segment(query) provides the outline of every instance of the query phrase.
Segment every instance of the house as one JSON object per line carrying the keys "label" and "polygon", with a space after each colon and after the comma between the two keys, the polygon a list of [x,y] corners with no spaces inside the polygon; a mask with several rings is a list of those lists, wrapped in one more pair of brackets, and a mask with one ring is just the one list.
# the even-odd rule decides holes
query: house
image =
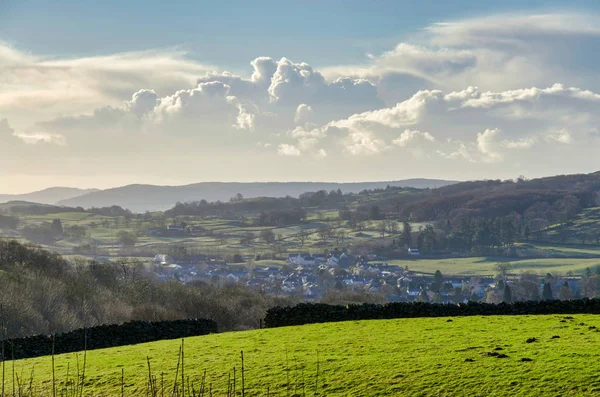
{"label": "house", "polygon": [[317,263],[316,262],[314,257],[307,253],[303,253],[299,254],[289,254],[288,257],[288,263],[292,265],[307,266],[313,266]]}
{"label": "house", "polygon": [[408,254],[411,256],[419,256],[420,254],[419,249],[415,248],[409,248],[408,250]]}
{"label": "house", "polygon": [[421,289],[415,288],[407,288],[406,293],[407,291],[407,295],[414,297],[416,297],[420,295],[421,293]]}

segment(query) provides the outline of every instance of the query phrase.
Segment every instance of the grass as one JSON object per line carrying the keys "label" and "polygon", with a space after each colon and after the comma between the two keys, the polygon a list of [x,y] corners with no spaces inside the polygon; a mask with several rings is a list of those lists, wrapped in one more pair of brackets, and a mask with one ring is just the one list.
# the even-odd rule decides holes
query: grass
{"label": "grass", "polygon": [[[233,375],[233,367],[237,367],[238,387],[240,392],[240,352],[244,351],[246,396],[265,396],[269,387],[271,396],[305,395],[342,396],[463,396],[538,396],[543,391],[543,395],[578,396],[591,396],[600,394],[600,379],[597,374],[600,350],[592,347],[600,343],[600,332],[592,326],[600,326],[600,317],[593,315],[575,315],[573,319],[565,320],[563,316],[504,316],[381,320],[323,324],[227,333],[185,339],[185,375],[198,382],[206,369],[207,385],[211,384],[215,395],[226,395],[229,374]],[[137,396],[146,394],[148,356],[158,380],[164,372],[165,384],[172,388],[178,359],[179,339],[87,352],[85,396],[120,396],[121,370],[125,372],[125,396]],[[37,390],[51,391],[51,357],[15,361],[15,372],[28,375],[34,366],[34,384]],[[56,356],[56,377],[63,382],[69,364],[72,372],[76,362],[75,353]],[[486,354],[493,352],[507,354],[507,358],[500,359]],[[538,339],[533,343],[525,343],[531,336]],[[317,364],[319,369],[317,390]]]}
{"label": "grass", "polygon": [[[214,217],[184,217],[176,221],[184,220],[190,225],[198,225],[210,231],[213,235],[160,237],[140,235],[137,245],[138,256],[152,256],[157,253],[166,253],[169,245],[183,245],[191,252],[199,252],[231,258],[236,254],[251,257],[279,252],[283,257],[288,252],[322,253],[325,248],[331,249],[337,246],[350,247],[368,243],[381,244],[391,241],[388,235],[386,240],[380,238],[376,222],[365,222],[368,229],[360,233],[344,227],[338,228],[339,222],[328,223],[337,216],[337,211],[309,211],[308,223],[283,227],[246,227],[238,220],[230,220]],[[589,244],[583,245],[572,239],[564,246],[551,241],[547,243],[517,244],[515,248],[520,256],[528,258],[491,257],[405,260],[395,260],[390,262],[419,272],[432,273],[439,269],[445,274],[466,276],[495,274],[493,267],[496,262],[511,262],[517,273],[523,271],[582,274],[587,267],[593,268],[600,265],[600,246]],[[31,225],[50,221],[55,218],[60,218],[65,226],[76,225],[88,227],[89,238],[66,238],[46,247],[64,255],[73,254],[76,246],[90,244],[98,246],[98,255],[117,259],[126,253],[121,252],[117,240],[118,232],[124,230],[135,233],[151,226],[152,222],[132,220],[128,225],[124,220],[87,213],[61,213],[46,215],[29,215],[20,217],[23,225]],[[585,209],[572,223],[573,235],[580,228],[588,229],[600,219],[600,208]],[[335,232],[346,232],[343,240],[330,239],[326,244],[319,237],[317,231],[328,224],[336,226]],[[279,240],[273,245],[266,244],[259,236],[263,229],[270,229]],[[297,237],[303,230],[309,234],[302,246]],[[254,238],[250,243],[240,242],[246,233],[252,233]],[[428,223],[412,223],[413,230],[417,230]],[[557,232],[551,227],[547,230],[549,234]],[[399,231],[403,225],[397,223]]]}
{"label": "grass", "polygon": [[472,257],[468,258],[432,259],[400,260],[394,260],[387,263],[407,267],[412,271],[426,273],[434,273],[437,269],[446,275],[460,275],[464,276],[479,275],[493,275],[497,273],[494,269],[494,265],[499,262],[505,262],[510,263],[514,268],[510,271],[517,273],[529,271],[540,273],[565,274],[569,272],[576,274],[583,274],[588,267],[593,269],[600,265],[600,258],[546,258],[526,259],[503,257]]}

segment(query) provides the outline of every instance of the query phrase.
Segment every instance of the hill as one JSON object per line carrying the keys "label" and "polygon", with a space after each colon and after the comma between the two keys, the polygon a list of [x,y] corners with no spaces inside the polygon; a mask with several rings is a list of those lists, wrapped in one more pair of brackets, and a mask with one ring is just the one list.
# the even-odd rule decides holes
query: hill
{"label": "hill", "polygon": [[[149,375],[156,378],[156,395],[170,394],[176,384],[181,385],[182,369],[191,386],[198,392],[204,375],[206,388],[212,390],[213,395],[225,396],[233,381],[235,366],[236,395],[242,395],[240,351],[244,353],[244,387],[246,396],[284,395],[355,396],[424,396],[428,395],[511,396],[539,396],[541,384],[545,395],[569,395],[588,396],[597,395],[600,389],[595,363],[600,359],[600,351],[589,348],[600,342],[599,321],[595,315],[540,315],[401,319],[319,324],[218,334],[184,339],[185,360],[183,368],[178,363],[179,340],[163,341],[87,352],[84,395],[121,396],[121,369],[124,375],[123,396],[137,396],[146,394]],[[51,393],[52,366],[50,356],[33,359],[15,361],[15,371],[21,378],[21,384],[29,385],[29,378],[34,368],[33,387]],[[70,367],[70,382],[74,382],[77,363],[82,364],[82,354],[64,354],[56,357],[57,390],[63,390]],[[7,375],[7,387],[11,391],[10,379]]]}
{"label": "hill", "polygon": [[452,181],[429,179],[410,179],[406,180],[375,182],[339,183],[293,182],[237,183],[208,182],[181,186],[162,186],[137,184],[98,191],[67,199],[61,200],[58,204],[71,207],[105,207],[116,205],[138,212],[161,210],[165,210],[174,206],[176,202],[198,201],[202,200],[213,201],[228,201],[239,193],[248,198],[259,197],[280,197],[291,196],[296,197],[303,193],[324,190],[328,191],[340,189],[343,193],[356,193],[360,191],[384,188],[389,185],[396,186],[419,188],[434,188],[456,183]]}
{"label": "hill", "polygon": [[0,194],[0,203],[12,201],[22,201],[43,204],[55,204],[60,201],[69,199],[86,194],[96,192],[98,189],[83,189],[64,187],[53,187],[38,191],[24,194]]}

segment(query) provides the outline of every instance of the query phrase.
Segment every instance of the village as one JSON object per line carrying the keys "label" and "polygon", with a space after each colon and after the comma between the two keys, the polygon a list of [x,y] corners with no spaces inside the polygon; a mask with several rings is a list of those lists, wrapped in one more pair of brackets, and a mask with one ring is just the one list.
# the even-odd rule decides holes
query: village
{"label": "village", "polygon": [[[193,256],[184,261],[169,261],[168,255],[157,255],[153,260],[152,273],[157,279],[163,281],[174,279],[183,283],[190,283],[200,281],[218,285],[241,284],[268,294],[293,296],[307,301],[321,301],[330,290],[372,293],[389,302],[430,301],[440,303],[465,303],[471,300],[480,300],[484,298],[486,289],[494,287],[496,280],[491,277],[442,276],[443,280],[436,279],[436,275],[419,273],[400,266],[386,263],[384,259],[372,253],[365,256],[358,257],[343,252],[323,254],[289,253],[284,265],[266,265],[252,261],[244,263],[227,263],[220,258],[204,256]],[[418,256],[418,251],[411,248],[410,255]]]}

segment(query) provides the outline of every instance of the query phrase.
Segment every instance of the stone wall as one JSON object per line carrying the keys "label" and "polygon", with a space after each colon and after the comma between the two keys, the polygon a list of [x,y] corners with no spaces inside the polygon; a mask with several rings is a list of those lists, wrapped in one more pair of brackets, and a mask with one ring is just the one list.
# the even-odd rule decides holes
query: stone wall
{"label": "stone wall", "polygon": [[523,302],[492,304],[473,302],[462,304],[438,304],[414,302],[408,303],[398,302],[383,304],[370,304],[339,306],[323,304],[302,303],[292,307],[276,307],[268,310],[264,323],[266,327],[277,327],[318,323],[342,321],[426,317],[468,316],[481,315],[512,315],[535,314],[577,314],[581,313],[600,314],[600,299],[582,299],[565,301],[553,300],[549,301]]}
{"label": "stone wall", "polygon": [[[217,332],[217,324],[213,320],[203,319],[180,320],[155,322],[139,321],[132,321],[117,325],[102,325],[84,329],[80,329],[55,335],[54,350],[55,354],[83,351],[87,345],[87,350],[97,349],[170,339],[175,339],[193,336],[204,335]],[[52,354],[52,343],[53,337],[49,335],[36,335],[27,337],[11,339],[4,342],[5,356],[7,360],[12,358],[19,359],[48,355]]]}

